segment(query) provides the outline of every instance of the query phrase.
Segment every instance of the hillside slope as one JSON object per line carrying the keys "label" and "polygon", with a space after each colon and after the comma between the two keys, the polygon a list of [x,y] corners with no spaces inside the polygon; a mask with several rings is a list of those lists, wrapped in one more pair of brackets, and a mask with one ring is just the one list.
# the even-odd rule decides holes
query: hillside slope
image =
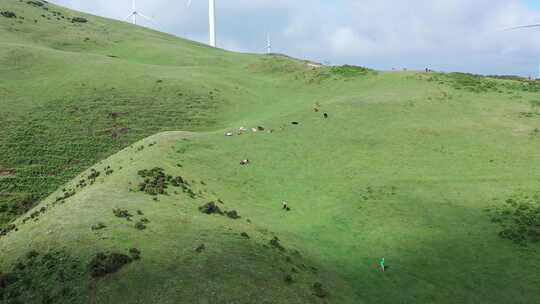
{"label": "hillside slope", "polygon": [[[47,4],[49,11],[26,2],[0,0],[0,11],[10,10],[26,19],[0,17],[0,86],[2,166],[0,211],[6,232],[0,239],[0,299],[8,303],[474,303],[539,303],[540,263],[539,127],[540,123],[535,101],[540,99],[540,83],[461,74],[377,72],[355,67],[312,68],[304,62],[280,56],[243,55],[217,50],[130,25],[77,13]],[[87,17],[88,23],[73,24],[64,18]],[[222,211],[209,215],[208,205],[212,201]],[[385,256],[387,270],[381,273],[377,262]],[[51,11],[63,12],[64,19],[52,18]],[[285,200],[292,210],[284,211],[280,203]],[[247,167],[238,163],[249,158]]]}
{"label": "hillside slope", "polygon": [[[3,152],[0,156],[0,176],[5,177],[0,184],[0,205],[6,205],[10,212],[0,215],[0,225],[5,225],[13,218],[24,213],[38,201],[88,167],[131,143],[161,131],[174,130],[206,130],[229,126],[231,122],[257,120],[259,115],[268,116],[297,95],[301,101],[309,98],[298,90],[305,85],[307,67],[301,63],[282,58],[276,63],[263,57],[237,54],[211,48],[124,23],[74,12],[49,4],[37,6],[38,1],[14,1],[2,0],[0,10],[15,13],[15,18],[0,17],[0,117],[0,142]],[[266,72],[274,66],[296,69],[295,75],[285,76]],[[87,23],[70,22],[75,17],[87,18]],[[300,76],[304,79],[291,82],[291,78]]]}

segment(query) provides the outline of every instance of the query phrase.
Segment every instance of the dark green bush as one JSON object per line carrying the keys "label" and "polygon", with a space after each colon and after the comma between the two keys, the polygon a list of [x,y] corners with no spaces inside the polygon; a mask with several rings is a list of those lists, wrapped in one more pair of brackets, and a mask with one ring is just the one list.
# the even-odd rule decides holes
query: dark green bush
{"label": "dark green bush", "polygon": [[318,282],[315,282],[312,287],[314,292],[314,295],[320,298],[324,298],[328,296],[328,291],[324,289],[322,284]]}
{"label": "dark green bush", "polygon": [[216,214],[223,215],[223,211],[212,201],[207,203],[202,206],[199,207],[199,211],[206,214]]}
{"label": "dark green bush", "polygon": [[128,210],[119,208],[115,208],[114,210],[113,208],[113,214],[117,217],[122,218],[126,218],[127,220],[131,220],[132,215],[130,214]]}
{"label": "dark green bush", "polygon": [[106,253],[100,252],[90,261],[89,265],[89,269],[92,277],[97,278],[105,276],[116,272],[126,265],[132,262],[132,258],[124,254],[116,253]]}
{"label": "dark green bush", "polygon": [[80,283],[82,270],[79,261],[73,258],[62,251],[54,251],[43,254],[33,250],[26,254],[15,263],[9,273],[0,273],[0,303],[73,303],[75,297],[71,286]]}
{"label": "dark green bush", "polygon": [[227,211],[225,212],[226,216],[232,219],[237,219],[241,218],[238,214],[236,210],[230,210],[232,211]]}
{"label": "dark green bush", "polygon": [[517,244],[524,246],[532,243],[536,243],[540,242],[540,195],[537,194],[531,197],[527,196],[516,196],[505,200],[503,204],[486,210],[490,212],[492,222],[497,223],[503,228],[499,233],[499,237],[510,240]]}
{"label": "dark green bush", "polygon": [[335,66],[330,68],[330,72],[335,75],[338,75],[344,77],[350,77],[361,76],[366,75],[370,73],[376,73],[375,71],[364,67],[355,66],[351,65],[345,65],[341,66]]}
{"label": "dark green bush", "polygon": [[17,17],[15,13],[10,11],[2,11],[1,10],[0,15],[7,18],[15,18]]}
{"label": "dark green bush", "polygon": [[41,7],[45,5],[45,3],[40,1],[27,1],[27,4],[36,6]]}
{"label": "dark green bush", "polygon": [[268,242],[273,247],[281,251],[285,251],[285,248],[281,245],[279,240],[277,236],[276,236]]}
{"label": "dark green bush", "polygon": [[107,227],[104,223],[100,222],[99,223],[92,225],[91,229],[95,231],[100,230],[101,230]]}
{"label": "dark green bush", "polygon": [[140,221],[135,224],[135,228],[139,230],[145,230],[147,228],[145,224],[142,222]]}
{"label": "dark green bush", "polygon": [[132,259],[135,260],[139,260],[141,255],[141,251],[139,249],[135,248],[131,248],[130,250],[129,248],[129,253]]}
{"label": "dark green bush", "polygon": [[86,23],[89,21],[85,18],[81,17],[76,17],[72,18],[71,22],[74,23]]}

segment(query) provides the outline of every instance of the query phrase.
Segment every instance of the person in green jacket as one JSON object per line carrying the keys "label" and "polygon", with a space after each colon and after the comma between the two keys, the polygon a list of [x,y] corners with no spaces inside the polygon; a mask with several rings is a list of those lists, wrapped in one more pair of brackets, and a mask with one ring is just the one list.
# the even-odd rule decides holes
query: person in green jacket
{"label": "person in green jacket", "polygon": [[382,272],[386,271],[385,270],[385,261],[384,256],[382,259],[381,257],[380,264],[379,262]]}

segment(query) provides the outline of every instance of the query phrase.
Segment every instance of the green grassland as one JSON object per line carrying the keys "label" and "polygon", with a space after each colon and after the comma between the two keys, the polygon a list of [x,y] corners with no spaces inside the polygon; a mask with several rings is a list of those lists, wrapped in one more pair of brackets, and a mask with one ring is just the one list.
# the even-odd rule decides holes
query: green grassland
{"label": "green grassland", "polygon": [[[540,301],[540,191],[540,118],[536,104],[540,97],[540,83],[518,79],[498,79],[458,73],[381,72],[349,66],[317,68],[286,56],[241,54],[211,48],[154,31],[45,4],[41,6],[29,1],[0,0],[0,11],[15,12],[16,18],[0,17],[0,230],[0,302],[13,303],[536,303]],[[153,185],[167,193],[154,195],[139,190],[154,181],[140,171],[161,168],[165,175]],[[198,208],[212,201],[223,211],[236,211],[240,217],[205,214]],[[388,271],[380,272],[377,262],[385,256]],[[292,211],[281,210],[281,201],[287,201]],[[88,22],[73,22],[73,17],[85,17]],[[251,161],[246,167],[238,164],[243,158]],[[247,131],[238,136],[238,128],[247,127]],[[104,265],[102,252],[112,263]]]}

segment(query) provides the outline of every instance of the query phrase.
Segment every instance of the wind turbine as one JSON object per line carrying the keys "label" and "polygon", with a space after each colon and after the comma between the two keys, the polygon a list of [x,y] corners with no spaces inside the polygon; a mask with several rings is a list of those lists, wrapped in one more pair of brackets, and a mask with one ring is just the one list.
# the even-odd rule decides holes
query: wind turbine
{"label": "wind turbine", "polygon": [[504,29],[506,30],[504,31],[507,31],[521,29],[529,28],[540,27],[540,24],[533,24],[531,25],[526,25],[518,26]]}
{"label": "wind turbine", "polygon": [[[215,0],[209,0],[209,45],[213,47],[216,47],[216,13]],[[192,0],[188,0],[188,7],[190,7],[192,2]]]}
{"label": "wind turbine", "polygon": [[[509,31],[522,29],[533,28],[540,27],[540,24],[532,24],[528,25],[525,25],[513,27],[505,29],[505,31]],[[540,79],[540,71],[539,69],[539,74],[537,79]]]}
{"label": "wind turbine", "polygon": [[136,1],[134,0],[132,0],[132,12],[124,19],[126,20],[131,19],[133,24],[136,25],[137,25],[137,17],[140,16],[145,19],[146,19],[151,22],[155,21],[151,18],[137,11],[136,6]]}
{"label": "wind turbine", "polygon": [[272,47],[270,34],[267,31],[267,41],[266,50],[267,54],[271,54],[272,52]]}

